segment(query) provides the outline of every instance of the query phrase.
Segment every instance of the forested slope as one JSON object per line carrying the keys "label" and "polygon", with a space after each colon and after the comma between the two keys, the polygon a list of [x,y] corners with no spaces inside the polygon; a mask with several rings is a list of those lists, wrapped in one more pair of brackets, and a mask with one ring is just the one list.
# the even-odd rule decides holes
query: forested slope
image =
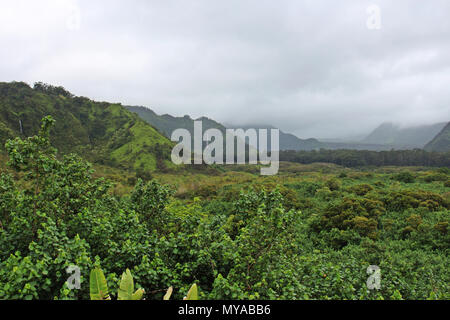
{"label": "forested slope", "polygon": [[436,137],[425,146],[425,150],[430,151],[445,152],[449,152],[450,150],[450,121]]}
{"label": "forested slope", "polygon": [[76,97],[61,87],[56,87],[38,83],[32,88],[28,84],[20,82],[0,83],[0,140],[2,149],[6,139],[18,136],[30,136],[37,133],[39,128],[41,119],[45,116],[50,115],[56,120],[56,124],[52,131],[52,144],[64,153],[75,152],[92,162],[125,168],[142,169],[152,171],[173,166],[170,160],[172,142],[135,114],[129,111],[121,105],[104,102],[96,102],[84,97]]}

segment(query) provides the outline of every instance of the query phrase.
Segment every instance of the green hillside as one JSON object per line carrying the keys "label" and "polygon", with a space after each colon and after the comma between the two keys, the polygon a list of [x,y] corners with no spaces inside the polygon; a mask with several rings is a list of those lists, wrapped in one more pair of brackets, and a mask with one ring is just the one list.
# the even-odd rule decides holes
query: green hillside
{"label": "green hillside", "polygon": [[[166,137],[170,137],[173,131],[179,128],[184,128],[193,134],[194,120],[190,116],[178,117],[174,117],[170,115],[159,115],[150,109],[145,107],[127,107],[127,109],[138,114],[143,119],[163,133]],[[293,135],[280,131],[280,150],[312,150],[321,148],[327,146],[315,139],[300,139]],[[229,125],[225,126],[220,123],[206,117],[202,117],[196,120],[202,120],[203,131],[213,128],[219,129],[224,135],[226,129],[236,129],[241,128],[246,130],[250,128],[263,129],[267,129],[270,136],[270,129],[275,129],[275,127],[269,125],[239,126],[235,126]],[[270,139],[268,139],[268,148],[270,148]]]}
{"label": "green hillside", "polygon": [[139,169],[151,171],[168,168],[174,166],[170,161],[170,154],[173,143],[154,128],[121,105],[103,102],[96,102],[84,97],[76,97],[61,87],[56,87],[40,83],[35,84],[33,88],[22,82],[0,83],[0,139],[2,149],[6,140],[18,136],[27,137],[37,133],[42,119],[45,115],[50,115],[57,121],[52,131],[52,144],[64,153],[75,152],[92,162],[129,169]]}
{"label": "green hillside", "polygon": [[[322,148],[326,146],[326,145],[313,138],[307,139],[301,139],[292,134],[283,132],[280,129],[279,134],[279,150],[297,150],[295,151],[303,150],[314,150]],[[271,129],[278,129],[271,125],[251,124],[249,125],[239,126],[229,125],[226,127],[233,128],[241,128],[246,130],[252,128],[259,130],[263,129],[267,130],[269,138],[268,139],[268,148],[271,149],[271,142],[270,135]]]}
{"label": "green hillside", "polygon": [[449,122],[436,137],[425,146],[425,150],[429,151],[446,152],[450,151],[450,122]]}
{"label": "green hillside", "polygon": [[226,129],[223,125],[213,120],[206,117],[202,117],[194,120],[190,116],[186,115],[183,117],[175,117],[167,114],[161,115],[156,114],[153,110],[145,107],[141,107],[127,106],[128,110],[137,114],[143,119],[156,128],[167,137],[169,138],[174,130],[181,128],[187,129],[193,137],[194,121],[202,121],[203,132],[212,128],[219,129],[224,135]]}
{"label": "green hillside", "polygon": [[[201,121],[203,134],[210,129],[218,129],[223,135],[223,143],[224,157],[226,157],[226,145],[227,141],[226,136],[226,127],[223,125],[213,120],[206,117],[201,117],[197,119],[193,119],[187,115],[183,117],[175,117],[167,114],[163,115],[159,115],[150,109],[145,107],[135,107],[127,106],[126,108],[130,111],[136,113],[140,117],[156,128],[163,134],[170,139],[173,131],[182,128],[188,130],[191,135],[191,147],[194,148],[194,121]],[[240,138],[235,138],[234,145],[235,158],[238,153],[237,146],[237,142]],[[249,144],[245,143],[245,152],[244,156],[247,157],[249,148]],[[203,140],[202,147],[203,149],[208,143]]]}

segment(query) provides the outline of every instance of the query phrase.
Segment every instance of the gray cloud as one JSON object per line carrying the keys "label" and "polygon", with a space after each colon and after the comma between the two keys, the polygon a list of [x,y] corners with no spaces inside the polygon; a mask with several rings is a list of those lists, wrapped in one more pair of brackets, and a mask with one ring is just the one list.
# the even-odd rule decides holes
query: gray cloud
{"label": "gray cloud", "polygon": [[[335,1],[300,0],[284,1],[249,0],[131,1],[46,0],[42,1],[3,0],[0,12],[0,81],[42,81],[63,86],[74,93],[96,99],[132,105],[145,105],[160,113],[178,115],[207,116],[223,122],[238,124],[257,123],[272,124],[301,137],[341,137],[365,133],[384,121],[393,121],[405,125],[439,122],[450,119],[450,3],[446,0],[422,1],[357,0]],[[365,9],[373,3],[381,8],[381,30],[369,30],[366,26],[368,15]]]}

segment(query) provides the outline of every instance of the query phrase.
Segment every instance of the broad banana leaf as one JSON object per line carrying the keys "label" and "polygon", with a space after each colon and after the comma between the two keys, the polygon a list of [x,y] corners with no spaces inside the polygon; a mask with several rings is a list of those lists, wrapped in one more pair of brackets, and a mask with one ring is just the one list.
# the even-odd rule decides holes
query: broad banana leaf
{"label": "broad banana leaf", "polygon": [[163,300],[169,300],[171,296],[173,291],[173,287],[171,287],[173,286],[169,287],[166,293],[163,298]]}
{"label": "broad banana leaf", "polygon": [[90,294],[91,300],[110,300],[107,283],[104,275],[101,269],[100,268],[96,268],[90,271]]}
{"label": "broad banana leaf", "polygon": [[140,289],[136,290],[136,292],[132,295],[132,299],[130,300],[140,300],[142,299],[145,292],[141,287]]}
{"label": "broad banana leaf", "polygon": [[126,269],[126,272],[123,273],[122,276],[118,292],[118,300],[141,300],[143,296],[144,292],[144,290],[143,289],[139,289],[134,292],[134,283],[132,275],[129,269]]}
{"label": "broad banana leaf", "polygon": [[132,296],[134,291],[134,285],[133,278],[129,269],[126,269],[126,272],[123,273],[122,276],[118,292],[118,300],[132,300]]}
{"label": "broad banana leaf", "polygon": [[186,297],[185,300],[198,300],[198,289],[196,284],[193,284],[189,291],[188,292]]}

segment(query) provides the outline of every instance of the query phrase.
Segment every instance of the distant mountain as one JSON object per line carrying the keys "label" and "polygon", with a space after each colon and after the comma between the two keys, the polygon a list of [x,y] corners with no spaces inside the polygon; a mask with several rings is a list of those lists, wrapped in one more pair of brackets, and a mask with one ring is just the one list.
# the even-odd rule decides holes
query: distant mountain
{"label": "distant mountain", "polygon": [[321,141],[324,145],[323,149],[334,150],[356,150],[379,151],[402,150],[414,149],[416,147],[406,146],[399,146],[379,144],[375,144],[359,142],[327,142]]}
{"label": "distant mountain", "polygon": [[[280,150],[285,151],[289,150],[298,151],[307,151],[324,149],[333,150],[345,149],[354,150],[386,151],[390,150],[394,147],[385,145],[356,142],[334,142],[329,140],[325,141],[312,138],[306,139],[301,139],[294,135],[289,133],[286,133],[280,130],[279,138]],[[267,129],[270,133],[270,129],[274,129],[274,126],[266,125],[257,125],[234,126],[232,125],[225,125],[230,128],[241,128],[246,129],[250,128],[261,129]],[[406,149],[399,147],[395,149]]]}
{"label": "distant mountain", "polygon": [[424,149],[427,151],[447,152],[450,151],[450,122],[448,122],[446,126],[426,145]]}
{"label": "distant mountain", "polygon": [[[313,138],[307,139],[301,139],[294,135],[280,130],[279,143],[280,150],[308,151],[312,150],[327,149],[335,150],[340,149],[364,150],[379,151],[387,151],[393,149],[411,149],[421,147],[432,138],[435,134],[426,141],[421,140],[418,142],[412,143],[398,138],[399,144],[385,143],[378,143],[375,141],[389,141],[391,136],[399,136],[394,126],[389,124],[385,124],[376,130],[380,134],[373,134],[373,138],[366,139],[361,142],[344,142],[322,141]],[[212,128],[219,129],[224,135],[227,128],[236,129],[240,128],[246,130],[250,128],[261,129],[267,129],[269,134],[268,145],[270,149],[270,129],[275,129],[275,126],[257,124],[240,126],[229,124],[223,124],[205,117],[193,120],[189,115],[182,117],[175,117],[167,114],[163,115],[158,115],[152,110],[146,107],[138,107],[126,106],[128,110],[136,113],[143,119],[153,126],[169,139],[173,131],[179,128],[185,128],[190,132],[193,140],[193,129],[195,120],[201,120],[203,125],[203,131]],[[409,129],[404,129],[404,133],[405,137],[409,137],[414,136]],[[439,126],[435,125],[429,130],[431,133],[439,131]],[[425,129],[418,129],[418,136],[430,136],[421,132]],[[375,139],[377,135],[382,137],[382,139]],[[388,135],[382,136],[387,131]],[[409,140],[413,141],[415,139],[411,138]]]}
{"label": "distant mountain", "polygon": [[[223,148],[224,156],[226,156],[226,128],[220,123],[206,117],[201,117],[197,119],[192,119],[190,116],[186,115],[182,117],[175,117],[167,114],[161,115],[156,114],[154,111],[146,107],[136,106],[127,106],[126,108],[130,111],[135,113],[144,120],[156,128],[161,133],[170,139],[173,131],[180,128],[188,130],[191,135],[191,147],[194,152],[194,121],[202,121],[202,129],[203,133],[210,129],[217,129],[223,134]],[[236,138],[234,142],[234,153],[236,158],[238,153],[237,146],[237,142],[238,138]],[[248,155],[249,146],[245,143],[245,151]],[[203,141],[202,145],[203,149],[208,143]]]}
{"label": "distant mountain", "polygon": [[426,125],[403,128],[391,123],[384,123],[378,127],[363,140],[362,143],[405,147],[414,148],[422,148],[442,130],[446,123],[439,123],[431,125]]}
{"label": "distant mountain", "polygon": [[[75,152],[91,162],[130,169],[141,169],[151,171],[176,167],[169,159],[174,143],[168,139],[175,129],[184,128],[191,132],[193,139],[194,121],[190,116],[176,117],[169,115],[159,115],[150,109],[143,107],[125,107],[118,103],[96,102],[84,97],[74,96],[63,88],[39,83],[31,87],[24,82],[0,83],[0,152],[6,140],[19,136],[25,137],[37,134],[41,119],[48,114],[57,120],[51,136],[52,144],[63,153]],[[385,124],[366,139],[370,142],[352,143],[323,142],[316,139],[301,139],[292,134],[280,131],[280,150],[305,151],[323,149],[351,149],[376,151],[406,148],[398,145],[372,143],[379,137],[385,142],[403,145],[407,143],[417,145],[426,144],[421,139],[443,125],[426,126],[415,128],[401,129]],[[203,131],[214,127],[224,134],[227,129],[241,128],[246,130],[250,128],[270,130],[276,128],[269,125],[235,126],[222,124],[206,117],[195,119],[202,121]],[[449,151],[449,124],[439,134],[432,136],[428,141],[435,137],[427,146],[427,150]],[[270,148],[270,139],[268,139],[268,148]]]}
{"label": "distant mountain", "polygon": [[[197,119],[193,119],[187,115],[183,117],[174,117],[170,115],[159,115],[149,108],[143,107],[129,107],[127,109],[138,114],[143,119],[156,128],[167,137],[170,137],[174,130],[180,128],[184,128],[193,134],[194,121],[201,119],[204,131],[211,128],[219,129],[224,135],[227,128],[228,129],[236,129],[240,128],[246,130],[250,128],[261,129],[268,129],[269,137],[270,137],[270,129],[275,129],[275,127],[268,125],[241,126],[225,125],[211,119],[204,117]],[[280,131],[280,150],[311,150],[318,149],[326,146],[315,139],[301,139],[291,134]],[[268,148],[270,148],[270,138],[268,140]]]}
{"label": "distant mountain", "polygon": [[[242,129],[246,130],[250,128],[261,129],[267,129],[269,135],[268,144],[268,148],[270,148],[270,129],[275,129],[275,127],[268,125],[251,125],[242,126],[224,125],[211,119],[204,117],[197,119],[193,119],[187,115],[183,117],[174,117],[170,115],[159,115],[149,108],[143,107],[134,107],[128,106],[127,109],[138,114],[143,119],[156,128],[167,137],[170,137],[172,133],[175,129],[182,128],[187,129],[193,137],[193,129],[195,120],[202,120],[203,131],[213,128],[219,129],[224,135],[227,129]],[[280,150],[310,150],[319,149],[326,146],[315,139],[301,139],[291,134],[280,131]]]}
{"label": "distant mountain", "polygon": [[[301,139],[292,134],[283,132],[280,129],[279,134],[279,150],[293,150],[297,151],[301,150],[308,151],[323,148],[327,145],[324,144],[315,139]],[[271,147],[270,140],[270,129],[277,129],[276,127],[269,125],[262,125],[257,124],[253,125],[243,125],[245,126],[225,125],[231,129],[236,129],[240,128],[245,130],[253,128],[257,130],[266,129],[268,133],[268,149],[272,148]]]}
{"label": "distant mountain", "polygon": [[149,108],[145,107],[137,106],[126,106],[128,110],[137,114],[144,120],[150,124],[167,137],[170,138],[173,131],[179,128],[187,129],[193,136],[194,125],[194,121],[201,120],[204,131],[213,128],[219,129],[224,135],[226,129],[223,125],[213,120],[206,117],[202,117],[194,120],[190,116],[186,115],[183,117],[175,117],[167,114],[159,115]]}
{"label": "distant mountain", "polygon": [[0,150],[4,145],[6,140],[18,136],[27,137],[37,133],[44,116],[50,115],[57,121],[51,131],[51,143],[63,153],[75,152],[91,162],[133,169],[141,169],[151,171],[174,166],[170,160],[170,155],[173,143],[158,131],[135,114],[125,109],[122,105],[103,102],[96,102],[84,97],[76,97],[61,87],[56,87],[39,83],[32,88],[28,84],[22,82],[0,83]]}

